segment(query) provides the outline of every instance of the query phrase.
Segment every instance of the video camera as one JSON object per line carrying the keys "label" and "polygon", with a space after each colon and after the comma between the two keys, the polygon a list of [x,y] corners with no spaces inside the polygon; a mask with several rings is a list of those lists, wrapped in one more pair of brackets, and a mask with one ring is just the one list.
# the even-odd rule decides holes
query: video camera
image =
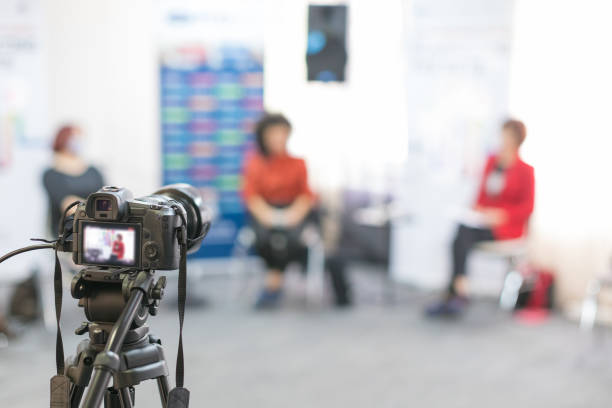
{"label": "video camera", "polygon": [[[135,399],[135,386],[145,380],[155,379],[158,384],[162,406],[169,408],[188,407],[189,392],[183,385],[184,379],[182,333],[186,296],[187,265],[186,256],[199,248],[211,225],[210,214],[204,206],[198,190],[187,184],[167,185],[150,196],[133,199],[132,193],[125,188],[105,187],[90,195],[85,202],[74,202],[63,211],[58,239],[51,241],[39,240],[47,243],[21,248],[0,257],[0,263],[18,254],[39,249],[55,249],[54,289],[57,326],[56,349],[56,375],[51,378],[51,407],[74,408],[80,407],[82,398],[84,408],[97,408],[103,401],[106,408],[133,407]],[[176,388],[169,390],[168,371],[160,340],[151,334],[146,323],[148,316],[156,314],[166,286],[166,278],[162,276],[155,280],[155,270],[169,270],[178,269],[179,342],[176,372]],[[84,309],[87,320],[74,332],[79,335],[89,333],[89,338],[81,342],[74,357],[65,360],[60,325],[62,298],[62,273],[57,251],[72,252],[74,263],[86,266],[73,276],[70,292]],[[66,218],[67,213],[74,208],[74,213]],[[107,387],[112,376],[113,386]]]}
{"label": "video camera", "polygon": [[132,268],[142,270],[154,269],[161,270],[173,270],[179,267],[180,254],[179,245],[185,243],[189,253],[197,251],[210,226],[210,220],[197,190],[188,184],[174,184],[162,188],[152,195],[134,199],[132,194],[128,189],[107,186],[90,195],[85,202],[77,205],[72,226],[72,244],[63,246],[62,250],[73,252],[73,262],[80,265]]}

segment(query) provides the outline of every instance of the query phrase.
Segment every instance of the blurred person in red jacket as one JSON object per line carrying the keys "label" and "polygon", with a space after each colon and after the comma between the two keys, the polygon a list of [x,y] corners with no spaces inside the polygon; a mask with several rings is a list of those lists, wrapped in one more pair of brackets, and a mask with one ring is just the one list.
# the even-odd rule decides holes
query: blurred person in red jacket
{"label": "blurred person in red jacket", "polygon": [[125,246],[123,242],[122,236],[121,234],[117,234],[116,239],[113,241],[112,246],[112,256],[114,260],[122,261],[124,256]]}
{"label": "blurred person in red jacket", "polygon": [[452,275],[447,294],[443,300],[427,308],[426,312],[430,316],[461,314],[467,304],[466,260],[471,249],[478,243],[484,241],[516,239],[525,235],[527,224],[534,207],[534,169],[520,159],[519,150],[526,137],[526,127],[521,121],[510,119],[503,124],[501,133],[502,141],[499,151],[488,158],[482,177],[477,197],[473,209],[480,220],[481,225],[477,226],[460,224],[452,246]]}

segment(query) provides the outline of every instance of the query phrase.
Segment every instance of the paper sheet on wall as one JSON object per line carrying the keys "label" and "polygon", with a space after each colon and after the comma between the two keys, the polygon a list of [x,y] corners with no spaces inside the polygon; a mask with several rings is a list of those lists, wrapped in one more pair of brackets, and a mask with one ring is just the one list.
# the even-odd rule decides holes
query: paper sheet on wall
{"label": "paper sheet on wall", "polygon": [[45,59],[43,39],[43,13],[41,0],[2,0],[0,4],[0,168],[9,166],[13,159],[13,150],[16,146],[37,143],[43,139],[47,130],[47,99],[45,79]]}

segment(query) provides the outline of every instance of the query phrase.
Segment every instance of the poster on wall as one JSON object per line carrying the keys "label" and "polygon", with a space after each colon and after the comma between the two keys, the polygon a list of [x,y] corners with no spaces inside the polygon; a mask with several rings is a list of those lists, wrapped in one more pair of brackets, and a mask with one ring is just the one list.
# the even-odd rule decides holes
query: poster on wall
{"label": "poster on wall", "polygon": [[459,2],[448,0],[413,0],[408,8],[409,28],[406,32],[407,56],[408,111],[411,154],[420,156],[431,171],[450,177],[457,175],[470,177],[480,170],[480,165],[485,154],[496,142],[499,126],[506,117],[508,106],[510,56],[512,33],[513,0],[471,0]]}
{"label": "poster on wall", "polygon": [[406,6],[406,74],[408,109],[409,160],[406,165],[406,188],[399,190],[402,206],[412,215],[415,222],[396,224],[394,231],[391,268],[394,275],[402,280],[421,287],[438,288],[446,284],[450,267],[449,258],[439,254],[447,254],[455,232],[459,214],[473,202],[477,181],[488,153],[492,152],[499,141],[501,124],[508,114],[508,103],[513,4],[512,0],[413,0]]}
{"label": "poster on wall", "polygon": [[171,2],[162,12],[162,28],[160,32],[160,87],[163,184],[184,182],[191,184],[200,190],[208,206],[214,211],[214,221],[205,243],[196,256],[204,258],[231,256],[237,233],[246,221],[245,209],[240,195],[242,170],[245,156],[254,147],[253,126],[263,112],[263,64],[262,45],[256,7],[250,12],[244,1],[241,7],[232,7],[231,3],[211,8],[193,4],[178,4]]}
{"label": "poster on wall", "polygon": [[6,168],[13,161],[13,150],[19,146],[28,145],[39,142],[45,135],[47,121],[44,53],[43,40],[44,26],[41,0],[2,0],[0,4],[0,168]]}

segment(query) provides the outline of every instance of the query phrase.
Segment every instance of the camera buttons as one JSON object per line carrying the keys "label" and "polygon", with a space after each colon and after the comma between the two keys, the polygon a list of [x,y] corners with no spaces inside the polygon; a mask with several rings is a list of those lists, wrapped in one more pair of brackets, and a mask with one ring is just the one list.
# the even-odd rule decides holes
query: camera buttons
{"label": "camera buttons", "polygon": [[159,254],[159,249],[158,245],[154,242],[151,241],[146,243],[145,244],[143,248],[145,257],[146,256],[149,260],[154,260],[158,258]]}

